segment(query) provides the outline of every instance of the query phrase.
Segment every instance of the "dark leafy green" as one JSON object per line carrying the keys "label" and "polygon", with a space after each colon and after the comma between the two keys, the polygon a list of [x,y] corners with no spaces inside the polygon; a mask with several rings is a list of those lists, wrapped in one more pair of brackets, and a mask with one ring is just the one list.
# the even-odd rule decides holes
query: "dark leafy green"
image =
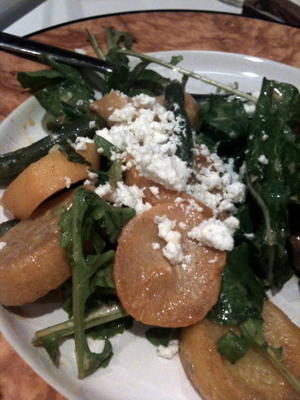
{"label": "dark leafy green", "polygon": [[91,116],[85,115],[73,121],[70,121],[61,126],[57,126],[53,133],[36,142],[28,146],[9,153],[0,155],[0,186],[8,183],[13,179],[29,165],[47,154],[54,145],[65,143],[69,140],[73,140],[78,136],[93,137],[95,133],[95,129],[100,128],[99,124],[95,128],[90,128]]}
{"label": "dark leafy green", "polygon": [[[85,316],[87,311],[86,306],[90,297],[95,293],[95,284],[93,284],[93,279],[99,270],[112,260],[114,255],[114,251],[110,249],[110,245],[115,244],[123,226],[130,219],[134,216],[134,210],[127,208],[118,208],[110,205],[93,193],[83,188],[78,188],[74,193],[72,207],[63,214],[61,220],[61,229],[62,233],[61,244],[66,249],[70,264],[73,268],[72,283],[73,312],[74,326],[75,347],[78,371],[78,377],[81,379],[90,374],[100,367],[106,365],[106,361],[110,356],[109,351],[110,345],[107,343],[104,350],[100,353],[94,353],[90,351],[85,332]],[[94,248],[87,253],[85,249],[86,242]]]}
{"label": "dark leafy green", "polygon": [[207,144],[210,149],[222,156],[230,157],[234,157],[237,165],[241,163],[244,157],[249,129],[249,117],[245,110],[243,102],[237,98],[233,99],[218,95],[211,95],[208,100],[201,104],[200,111],[200,117],[201,125],[197,135],[197,142]]}
{"label": "dark leafy green", "polygon": [[[264,79],[261,92],[253,119],[250,125],[250,133],[246,160],[247,168],[247,181],[250,192],[260,209],[262,216],[260,225],[256,233],[255,243],[258,256],[257,259],[264,277],[273,289],[279,289],[291,277],[292,269],[289,259],[286,246],[289,234],[288,221],[288,203],[299,183],[293,185],[293,181],[298,179],[300,155],[299,146],[296,152],[296,147],[300,140],[295,133],[290,129],[295,119],[299,119],[300,111],[300,98],[298,90],[291,85]],[[295,168],[289,166],[294,162]],[[287,161],[290,156],[292,161]]]}
{"label": "dark leafy green", "polygon": [[58,149],[64,154],[67,156],[68,160],[72,162],[85,164],[87,165],[91,165],[86,159],[77,152],[75,150],[70,144],[69,142],[65,142],[60,144]]}
{"label": "dark leafy green", "polygon": [[217,347],[218,352],[220,353],[233,364],[241,358],[246,354],[250,347],[248,340],[244,337],[233,332],[229,332],[224,335],[218,340]]}
{"label": "dark leafy green", "polygon": [[108,339],[118,334],[122,334],[125,330],[131,328],[132,326],[132,318],[130,317],[126,317],[121,319],[109,322],[105,324],[92,328],[86,332],[88,335],[95,339]]}
{"label": "dark leafy green", "polygon": [[57,82],[63,79],[63,74],[60,72],[56,70],[50,69],[47,70],[43,70],[31,72],[19,72],[18,75],[18,79],[21,84],[23,88],[30,89],[35,89],[43,87]]}
{"label": "dark leafy green", "polygon": [[182,84],[178,82],[174,82],[167,86],[165,94],[167,108],[173,112],[179,123],[179,132],[177,133],[179,140],[176,153],[182,160],[187,162],[188,165],[192,165],[193,157],[193,146],[194,148],[193,133],[189,119],[185,110],[184,103],[184,92]]}
{"label": "dark leafy green", "polygon": [[[98,88],[100,88],[103,94],[110,92],[112,89],[121,91],[130,96],[136,95],[140,93],[144,93],[155,96],[164,94],[165,88],[171,81],[154,71],[147,68],[150,62],[146,61],[139,62],[135,67],[131,68],[129,64],[129,58],[121,52],[122,48],[131,49],[136,39],[131,33],[117,31],[111,27],[105,28],[108,51],[105,55],[102,48],[93,35],[89,33],[90,40],[96,53],[100,58],[104,58],[115,65],[116,69],[113,73],[102,77],[100,83],[99,76],[96,78]],[[180,56],[171,59],[173,66],[181,60]]]}
{"label": "dark leafy green", "polygon": [[255,275],[249,263],[250,256],[249,251],[249,246],[244,242],[228,254],[227,262],[222,275],[222,281],[219,298],[217,303],[212,309],[209,314],[209,318],[220,325],[239,325],[250,318],[258,318],[261,313],[265,296],[263,284]]}
{"label": "dark leafy green", "polygon": [[90,86],[78,71],[74,67],[59,63],[49,58],[44,61],[52,66],[53,70],[49,70],[18,74],[18,78],[23,87],[33,90],[35,90],[35,96],[43,107],[53,116],[58,117],[65,115],[71,116],[70,109],[79,106],[86,109],[91,101],[94,100],[94,93]]}

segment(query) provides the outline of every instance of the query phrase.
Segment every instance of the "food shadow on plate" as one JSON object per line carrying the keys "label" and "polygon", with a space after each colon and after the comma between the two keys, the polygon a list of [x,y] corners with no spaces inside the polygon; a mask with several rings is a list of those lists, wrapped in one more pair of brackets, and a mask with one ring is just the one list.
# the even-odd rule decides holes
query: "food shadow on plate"
{"label": "food shadow on plate", "polygon": [[[49,314],[57,310],[61,310],[61,304],[63,300],[63,296],[61,290],[57,289],[50,292],[46,295],[37,300],[33,303],[27,305],[21,306],[11,306],[6,308],[10,313],[14,314],[19,317],[28,318],[34,318]],[[66,315],[66,319],[68,319],[67,314]]]}

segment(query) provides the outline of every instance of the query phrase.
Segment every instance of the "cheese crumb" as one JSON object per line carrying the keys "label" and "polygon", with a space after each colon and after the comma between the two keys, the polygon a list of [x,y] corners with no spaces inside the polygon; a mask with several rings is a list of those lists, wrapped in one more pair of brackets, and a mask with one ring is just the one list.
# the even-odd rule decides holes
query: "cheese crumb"
{"label": "cheese crumb", "polygon": [[174,339],[169,342],[168,346],[159,345],[156,350],[158,356],[167,359],[171,359],[178,353],[179,349],[179,341],[176,339]]}
{"label": "cheese crumb", "polygon": [[259,156],[258,159],[259,162],[264,165],[268,165],[269,161],[266,157],[266,156],[262,154],[262,155]]}
{"label": "cheese crumb", "polygon": [[5,247],[7,243],[5,242],[0,242],[0,250],[1,250]]}
{"label": "cheese crumb", "polygon": [[152,194],[156,197],[158,198],[159,196],[159,188],[156,186],[150,186],[149,189]]}
{"label": "cheese crumb", "polygon": [[187,233],[189,238],[199,241],[208,246],[210,246],[222,251],[231,251],[234,246],[233,234],[238,227],[239,223],[238,219],[234,217],[230,217],[226,219],[228,220],[221,221],[214,218],[210,218],[202,222],[197,226]]}
{"label": "cheese crumb", "polygon": [[65,182],[65,186],[66,188],[70,188],[72,183],[72,182],[71,178],[66,176],[67,177],[64,177]]}
{"label": "cheese crumb", "polygon": [[160,249],[161,246],[160,245],[158,242],[153,242],[152,244],[152,248],[153,250],[157,250]]}
{"label": "cheese crumb", "polygon": [[112,188],[110,184],[108,183],[104,183],[106,184],[100,185],[95,189],[95,194],[102,198],[103,197],[111,192]]}
{"label": "cheese crumb", "polygon": [[[191,169],[176,154],[177,147],[179,143],[179,138],[177,134],[179,129],[180,119],[176,117],[173,112],[169,111],[164,107],[155,101],[153,97],[144,95],[134,97],[131,102],[121,109],[117,109],[111,114],[110,119],[114,124],[110,129],[105,128],[97,131],[96,134],[101,136],[117,147],[121,152],[125,152],[133,157],[138,171],[141,175],[172,190],[184,190],[191,173]],[[138,108],[134,104],[139,104]]]}
{"label": "cheese crumb", "polygon": [[180,232],[173,230],[176,225],[176,221],[171,220],[165,216],[155,216],[154,221],[158,227],[158,236],[164,240],[167,244],[163,247],[162,252],[165,258],[169,260],[171,264],[177,264],[181,263],[184,259],[184,255],[181,246],[181,236]]}
{"label": "cheese crumb", "polygon": [[116,189],[112,193],[112,198],[114,205],[118,207],[124,205],[135,209],[136,213],[139,214],[151,208],[151,206],[148,202],[144,203],[143,200],[144,196],[143,189],[141,189],[135,185],[129,186],[122,182],[118,182]]}
{"label": "cheese crumb", "polygon": [[76,142],[72,143],[72,147],[77,151],[82,150],[86,150],[87,148],[87,143],[93,143],[93,140],[87,137],[83,137],[79,136],[75,139],[75,141]]}

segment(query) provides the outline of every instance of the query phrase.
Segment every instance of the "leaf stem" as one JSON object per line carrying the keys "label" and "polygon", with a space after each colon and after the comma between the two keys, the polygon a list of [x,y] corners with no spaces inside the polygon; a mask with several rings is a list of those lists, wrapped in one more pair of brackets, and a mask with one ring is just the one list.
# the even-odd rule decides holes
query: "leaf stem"
{"label": "leaf stem", "polygon": [[95,37],[89,30],[85,30],[87,31],[89,41],[95,53],[99,59],[105,60],[106,58],[104,51],[103,51]]}
{"label": "leaf stem", "polygon": [[259,346],[263,351],[266,356],[269,360],[274,366],[289,383],[295,390],[298,393],[300,393],[300,382],[289,370],[286,366],[281,360],[279,360],[277,355],[275,351],[269,346]]}
{"label": "leaf stem", "polygon": [[[102,306],[92,312],[85,318],[84,325],[85,330],[94,327],[104,324],[108,322],[122,318],[127,316],[127,314],[118,303],[113,303],[115,304]],[[44,339],[52,337],[57,339],[58,338],[66,337],[72,335],[74,332],[74,319],[72,318],[66,321],[43,329],[36,332],[32,342],[34,346],[39,346],[43,344]]]}
{"label": "leaf stem", "polygon": [[262,198],[256,191],[253,187],[247,170],[246,173],[246,182],[249,190],[252,196],[257,203],[260,208],[262,212],[265,223],[266,229],[266,236],[268,249],[267,253],[268,257],[268,280],[272,287],[273,281],[273,272],[275,256],[274,251],[275,253],[275,239],[272,228],[271,223],[270,214],[267,206]]}
{"label": "leaf stem", "polygon": [[201,75],[197,73],[167,62],[155,57],[130,50],[123,48],[119,50],[119,52],[126,55],[139,58],[142,60],[146,60],[153,63],[160,65],[179,73],[190,78],[193,78],[202,82],[206,84],[211,85],[224,90],[225,91],[236,95],[242,98],[244,98],[251,102],[256,103],[257,102],[257,98],[239,90],[232,87],[211,79]]}

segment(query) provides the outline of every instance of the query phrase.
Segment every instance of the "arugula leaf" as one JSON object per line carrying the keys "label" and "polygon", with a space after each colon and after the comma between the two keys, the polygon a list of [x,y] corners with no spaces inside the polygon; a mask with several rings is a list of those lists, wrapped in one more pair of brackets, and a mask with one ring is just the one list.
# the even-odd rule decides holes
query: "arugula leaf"
{"label": "arugula leaf", "polygon": [[94,138],[95,146],[96,144],[97,149],[101,149],[101,154],[105,157],[109,159],[111,158],[113,152],[114,153],[119,152],[119,151],[114,145],[104,138],[102,136],[96,135]]}
{"label": "arugula leaf", "polygon": [[76,151],[68,142],[65,142],[60,144],[58,149],[64,154],[66,155],[68,160],[72,162],[84,164],[88,165],[92,165],[86,159],[77,152]]}
{"label": "arugula leaf", "polygon": [[[296,141],[296,135],[290,130],[290,125],[300,114],[300,98],[298,90],[291,85],[264,79],[261,92],[253,119],[250,125],[250,133],[248,144],[248,153],[246,158],[247,170],[247,183],[251,194],[261,211],[262,216],[261,223],[257,232],[255,244],[257,251],[259,264],[265,278],[272,289],[278,289],[292,276],[292,270],[287,251],[286,245],[289,234],[288,223],[288,205],[292,192],[291,181],[297,178],[296,168],[291,170],[288,160],[290,148],[286,145]],[[293,159],[297,158],[298,172],[300,155],[299,149],[297,155],[293,153]]]}
{"label": "arugula leaf", "polygon": [[23,88],[30,89],[36,89],[51,84],[60,80],[63,78],[63,74],[61,72],[51,69],[47,69],[49,70],[43,70],[31,72],[22,72],[18,73],[17,78]]}
{"label": "arugula leaf", "polygon": [[35,94],[36,98],[45,109],[51,114],[57,117],[65,114],[65,104],[75,107],[80,103],[87,106],[91,100],[94,100],[94,94],[90,88],[73,81],[69,80],[63,80],[63,81],[54,85],[45,87]]}
{"label": "arugula leaf", "polygon": [[95,339],[108,339],[118,334],[122,334],[125,330],[131,328],[132,326],[132,318],[128,316],[129,317],[122,318],[117,320],[111,321],[105,324],[101,325],[98,326],[88,330],[87,333],[89,336]]}
{"label": "arugula leaf", "polygon": [[134,35],[129,32],[123,31],[118,31],[112,27],[109,27],[105,29],[107,44],[109,49],[110,49],[123,44],[126,49],[131,49],[133,45],[134,42],[136,42],[136,37],[135,39]]}
{"label": "arugula leaf", "polygon": [[31,89],[41,89],[34,93],[36,97],[42,106],[52,115],[58,117],[71,112],[68,106],[75,107],[79,104],[87,108],[91,100],[94,100],[94,95],[93,91],[89,85],[79,72],[71,66],[59,63],[50,58],[44,58],[43,61],[48,64],[54,69],[27,73],[22,73],[18,74],[18,79],[23,86],[23,87]]}
{"label": "arugula leaf", "polygon": [[250,345],[248,341],[245,337],[238,335],[235,333],[230,331],[219,339],[217,343],[217,349],[219,353],[220,353],[233,364],[237,361],[244,356],[249,349]]}
{"label": "arugula leaf", "polygon": [[[244,158],[248,135],[249,123],[249,117],[246,112],[242,100],[228,98],[218,95],[210,95],[209,99],[205,102],[201,104],[200,111],[200,117],[201,125],[199,130],[197,133],[197,141],[199,142],[204,141],[213,152],[217,152],[220,156],[233,157],[235,158],[235,163],[239,158],[239,164],[241,164]],[[207,142],[207,137],[210,140]]]}
{"label": "arugula leaf", "polygon": [[[107,342],[102,353],[94,353],[90,351],[85,332],[85,323],[86,305],[89,298],[94,292],[95,285],[91,283],[96,273],[112,259],[114,252],[109,249],[105,250],[103,239],[109,244],[115,243],[125,223],[134,216],[134,210],[130,209],[114,207],[102,200],[94,193],[82,188],[78,188],[74,193],[72,207],[63,214],[61,218],[61,228],[62,232],[61,245],[66,249],[70,264],[73,268],[72,283],[73,312],[74,326],[75,349],[78,369],[78,377],[81,379],[93,372],[109,359],[111,353],[110,348],[110,344]],[[96,254],[85,254],[84,246],[86,242],[92,243]],[[103,231],[105,234],[103,238]]]}
{"label": "arugula leaf", "polygon": [[[72,335],[74,332],[74,319],[70,318],[69,320],[43,329],[36,332],[32,342],[36,346],[43,346],[50,354],[53,361],[57,364],[58,360],[58,354],[55,349],[58,349],[60,339]],[[86,331],[91,329],[91,328],[106,324],[111,321],[116,321],[118,325],[121,318],[126,318],[127,314],[118,303],[112,302],[109,304],[102,304],[86,315],[84,325]],[[127,322],[123,325],[127,327]]]}
{"label": "arugula leaf", "polygon": [[235,248],[228,256],[227,262],[223,272],[222,280],[219,298],[217,304],[213,307],[208,316],[213,321],[221,325],[239,325],[250,318],[256,318],[260,316],[262,309],[265,296],[263,285],[255,276],[252,269],[249,264],[250,256],[249,251],[249,247],[245,242]]}

